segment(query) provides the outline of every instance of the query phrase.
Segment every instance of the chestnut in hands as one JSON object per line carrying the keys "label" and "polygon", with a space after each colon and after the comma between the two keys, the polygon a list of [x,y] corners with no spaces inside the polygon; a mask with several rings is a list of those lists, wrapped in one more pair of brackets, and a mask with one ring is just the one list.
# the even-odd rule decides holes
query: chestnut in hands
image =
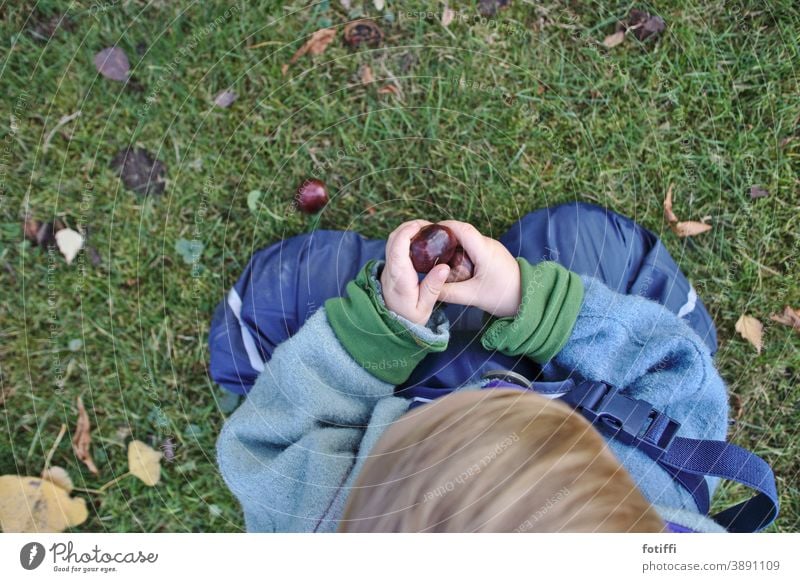
{"label": "chestnut in hands", "polygon": [[458,244],[457,238],[449,228],[441,225],[434,224],[423,227],[411,240],[410,247],[410,255],[413,267],[419,273],[427,273],[436,265],[440,263],[447,263],[452,257]]}
{"label": "chestnut in hands", "polygon": [[297,188],[295,199],[295,205],[301,211],[308,214],[312,214],[317,212],[323,208],[328,202],[329,198],[325,184],[321,180],[315,179],[306,179]]}
{"label": "chestnut in hands", "polygon": [[451,269],[446,282],[450,283],[463,281],[472,277],[474,269],[474,265],[462,247],[458,246],[458,241],[452,230],[445,226],[435,224],[423,227],[411,240],[410,255],[413,267],[419,273],[428,273],[436,264],[445,263],[449,265]]}
{"label": "chestnut in hands", "polygon": [[451,269],[445,283],[454,283],[464,281],[471,278],[474,272],[474,264],[461,246],[457,247],[448,263]]}

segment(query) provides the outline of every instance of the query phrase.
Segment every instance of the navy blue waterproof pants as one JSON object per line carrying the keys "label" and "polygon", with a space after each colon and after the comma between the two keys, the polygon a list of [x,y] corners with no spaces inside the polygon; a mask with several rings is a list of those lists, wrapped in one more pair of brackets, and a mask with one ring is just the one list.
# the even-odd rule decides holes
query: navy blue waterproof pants
{"label": "navy blue waterproof pants", "polygon": [[[216,382],[235,393],[244,394],[251,388],[276,346],[296,333],[306,320],[329,298],[343,295],[346,286],[369,259],[384,259],[385,240],[369,240],[354,232],[320,230],[286,239],[256,252],[238,281],[215,311],[210,330],[210,374]],[[684,319],[708,345],[713,355],[717,351],[716,331],[710,316],[691,285],[656,235],[629,219],[612,211],[588,203],[574,202],[530,212],[499,238],[513,255],[523,257],[533,264],[550,259],[577,273],[598,278],[612,289],[625,294],[635,294],[659,302]],[[483,315],[477,308],[448,305],[445,309],[451,323],[451,337],[447,351],[430,355],[423,360],[403,386],[457,387],[491,369],[514,370],[533,380],[539,372],[538,366],[526,358],[513,358],[483,349],[480,343]]]}

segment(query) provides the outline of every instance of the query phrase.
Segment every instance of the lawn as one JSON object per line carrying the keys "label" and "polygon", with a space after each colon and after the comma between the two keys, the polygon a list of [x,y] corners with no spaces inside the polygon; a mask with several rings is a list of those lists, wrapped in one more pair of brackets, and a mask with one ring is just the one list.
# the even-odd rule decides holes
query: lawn
{"label": "lawn", "polygon": [[[167,438],[174,449],[155,488],[129,477],[100,493],[76,492],[89,503],[89,519],[75,531],[241,531],[244,524],[237,504],[215,468],[214,442],[231,404],[207,375],[210,314],[245,266],[253,250],[312,228],[349,229],[382,239],[400,222],[416,217],[466,220],[495,237],[531,209],[572,200],[591,201],[632,217],[659,234],[706,304],[719,330],[718,366],[729,388],[737,419],[729,438],[767,458],[776,473],[783,511],[771,531],[800,530],[800,357],[798,332],[769,320],[786,305],[800,308],[800,181],[800,70],[800,14],[794,0],[771,1],[545,2],[515,1],[493,19],[475,19],[477,2],[452,4],[459,12],[447,28],[439,22],[443,4],[414,2],[348,3],[378,23],[386,36],[379,48],[344,46],[340,30],[350,16],[339,1],[238,3],[113,0],[25,1],[0,5],[2,123],[0,278],[0,410],[4,423],[0,447],[0,474],[38,475],[63,423],[70,429],[53,453],[52,464],[66,468],[79,488],[94,489],[127,471],[126,444],[133,437],[160,449]],[[126,189],[109,164],[127,146],[143,147],[166,165],[164,194],[144,197]],[[73,264],[24,240],[21,222],[26,212],[45,222],[58,218],[89,237]],[[659,14],[667,24],[660,39],[605,48],[601,42],[635,6]],[[314,173],[327,181],[333,197],[317,223],[289,209],[296,183]],[[89,412],[96,476],[77,459],[70,444],[80,395]],[[92,60],[98,51],[117,44],[129,56],[133,82],[117,82],[98,75]],[[662,202],[671,184],[678,217],[712,224],[711,232],[679,239],[665,223]],[[283,66],[315,30],[337,27],[337,37],[322,54],[301,56],[282,74]],[[742,313],[765,324],[761,353],[733,329]],[[66,12],[71,21],[48,38],[47,19]],[[228,88],[239,96],[228,108],[214,106],[213,97]],[[739,500],[744,490],[726,485],[719,503]],[[189,242],[197,260],[185,260],[178,251]],[[363,65],[369,65],[375,81],[363,83]],[[79,111],[81,115],[57,128],[61,118]],[[768,195],[751,197],[753,185]]]}

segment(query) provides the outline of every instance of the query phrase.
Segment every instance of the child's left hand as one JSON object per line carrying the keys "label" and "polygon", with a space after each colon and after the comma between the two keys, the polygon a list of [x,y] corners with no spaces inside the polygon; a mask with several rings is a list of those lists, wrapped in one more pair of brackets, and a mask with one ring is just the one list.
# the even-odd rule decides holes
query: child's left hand
{"label": "child's left hand", "polygon": [[422,220],[413,220],[402,224],[389,235],[386,246],[386,261],[380,279],[385,304],[390,310],[419,325],[425,325],[429,320],[450,270],[449,266],[445,264],[436,265],[425,277],[421,283],[411,261],[410,254],[410,241],[421,228],[432,223]]}

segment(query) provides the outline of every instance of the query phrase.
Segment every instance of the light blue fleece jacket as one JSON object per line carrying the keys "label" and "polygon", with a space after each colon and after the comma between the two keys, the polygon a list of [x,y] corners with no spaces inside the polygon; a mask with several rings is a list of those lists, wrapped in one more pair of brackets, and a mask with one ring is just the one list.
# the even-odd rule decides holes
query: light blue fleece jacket
{"label": "light blue fleece jacket", "polygon": [[[217,442],[217,458],[223,478],[242,505],[247,530],[263,532],[335,532],[349,492],[371,450],[386,428],[406,412],[409,401],[393,395],[394,386],[382,381],[355,362],[341,344],[327,320],[324,307],[319,309],[294,336],[277,347],[243,404],[226,420]],[[683,437],[723,440],[726,434],[728,414],[726,390],[705,343],[684,321],[658,303],[639,297],[616,293],[596,279],[583,275],[584,299],[569,338],[562,350],[543,368],[546,379],[562,379],[566,374],[616,385],[627,395],[646,400],[682,424],[679,433]],[[721,531],[711,520],[699,514],[690,494],[643,452],[611,439],[608,443],[646,497],[666,519],[703,531]],[[449,324],[438,311],[425,328],[406,322],[409,329],[428,340],[449,338]],[[717,480],[708,479],[712,494]],[[479,389],[478,383],[460,389]]]}

